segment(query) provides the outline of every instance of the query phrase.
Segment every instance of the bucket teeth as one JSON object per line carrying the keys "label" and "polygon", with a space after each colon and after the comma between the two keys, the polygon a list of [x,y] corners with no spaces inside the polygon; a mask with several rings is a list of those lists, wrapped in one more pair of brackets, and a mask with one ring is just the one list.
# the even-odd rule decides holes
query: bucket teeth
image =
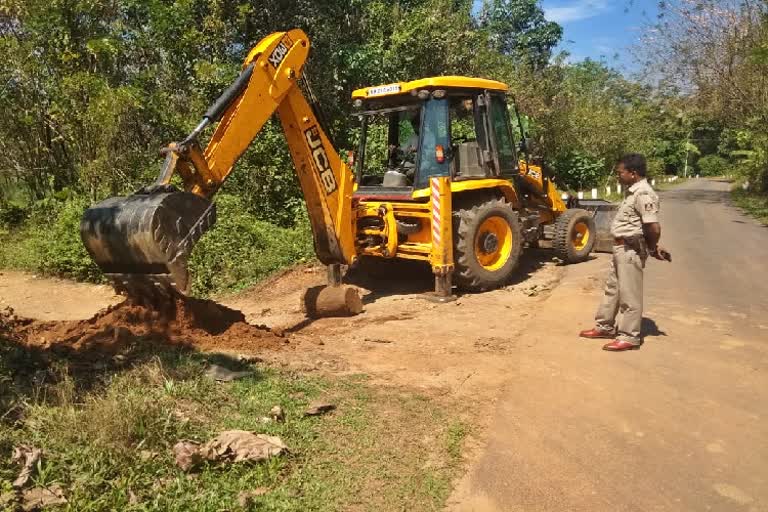
{"label": "bucket teeth", "polygon": [[81,238],[92,259],[113,282],[117,290],[135,298],[143,294],[155,296],[167,294],[187,292],[188,284],[187,260],[195,243],[216,222],[216,213],[214,204],[192,193],[182,192],[165,187],[157,191],[107,199],[86,210],[81,223]]}

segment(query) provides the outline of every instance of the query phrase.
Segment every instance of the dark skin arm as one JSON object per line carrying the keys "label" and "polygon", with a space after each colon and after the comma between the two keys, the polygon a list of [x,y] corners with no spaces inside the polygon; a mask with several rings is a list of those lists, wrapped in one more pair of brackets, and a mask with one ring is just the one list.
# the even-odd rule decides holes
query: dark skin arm
{"label": "dark skin arm", "polygon": [[658,245],[661,235],[661,228],[658,222],[650,223],[643,224],[643,229],[644,237],[648,246],[650,255],[657,259],[671,261],[671,254],[662,247]]}

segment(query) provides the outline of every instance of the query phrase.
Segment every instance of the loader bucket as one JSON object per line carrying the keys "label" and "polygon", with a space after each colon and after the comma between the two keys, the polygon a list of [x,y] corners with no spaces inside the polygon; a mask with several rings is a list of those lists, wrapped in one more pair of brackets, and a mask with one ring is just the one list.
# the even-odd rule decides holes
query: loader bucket
{"label": "loader bucket", "polygon": [[590,212],[594,218],[597,232],[597,236],[593,250],[596,252],[605,252],[609,253],[613,252],[613,237],[610,232],[610,228],[617,211],[618,205],[604,200],[579,200],[578,207]]}
{"label": "loader bucket", "polygon": [[86,210],[81,223],[81,238],[92,259],[113,282],[117,291],[135,298],[171,293],[186,294],[188,286],[187,260],[195,243],[215,223],[216,217],[214,204],[192,193],[181,192],[170,186],[161,186],[148,193],[140,192],[127,197],[114,197],[103,201]]}

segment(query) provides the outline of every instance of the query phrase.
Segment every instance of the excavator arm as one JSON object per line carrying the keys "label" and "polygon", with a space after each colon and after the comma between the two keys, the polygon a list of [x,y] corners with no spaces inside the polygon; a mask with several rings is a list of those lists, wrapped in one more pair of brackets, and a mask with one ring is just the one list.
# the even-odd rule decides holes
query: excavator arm
{"label": "excavator arm", "polygon": [[[202,120],[184,141],[170,144],[161,151],[167,156],[156,183],[128,197],[110,198],[87,209],[81,224],[81,236],[90,255],[120,291],[138,297],[160,291],[186,293],[189,286],[186,262],[196,241],[215,223],[215,206],[212,199],[242,155],[270,117],[277,113],[283,128],[308,209],[317,256],[325,264],[350,264],[356,259],[352,213],[353,176],[334,148],[299,86],[299,82],[310,47],[306,34],[299,29],[268,35],[249,52],[239,77],[206,112]],[[197,139],[204,129],[214,122],[219,123],[204,151]],[[171,185],[173,175],[180,176],[184,190],[180,191]]]}

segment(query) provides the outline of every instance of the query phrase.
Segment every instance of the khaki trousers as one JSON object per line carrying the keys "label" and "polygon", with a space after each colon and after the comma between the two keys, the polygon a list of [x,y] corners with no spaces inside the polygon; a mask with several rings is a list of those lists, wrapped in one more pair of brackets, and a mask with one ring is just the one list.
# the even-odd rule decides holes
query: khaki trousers
{"label": "khaki trousers", "polygon": [[[643,272],[645,261],[632,249],[621,246],[615,246],[604,291],[604,296],[595,316],[597,329],[612,331],[617,326],[617,339],[638,345],[641,341],[640,333],[643,305]],[[617,324],[616,319],[618,312],[622,313]]]}

